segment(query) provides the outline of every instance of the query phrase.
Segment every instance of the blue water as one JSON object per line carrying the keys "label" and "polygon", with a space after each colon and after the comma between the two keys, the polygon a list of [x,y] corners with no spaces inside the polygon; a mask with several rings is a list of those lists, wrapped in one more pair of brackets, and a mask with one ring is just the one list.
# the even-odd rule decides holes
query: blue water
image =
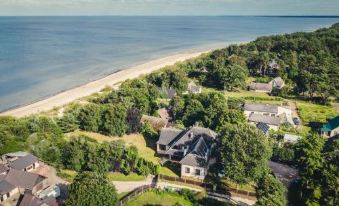
{"label": "blue water", "polygon": [[339,18],[319,18],[293,17],[289,18],[277,17],[126,17],[110,16],[108,17],[0,17],[0,110],[5,110],[16,106],[30,103],[62,91],[85,83],[130,66],[186,50],[207,48],[217,45],[224,45],[229,42],[254,40],[257,36],[298,31],[310,31],[339,22]]}

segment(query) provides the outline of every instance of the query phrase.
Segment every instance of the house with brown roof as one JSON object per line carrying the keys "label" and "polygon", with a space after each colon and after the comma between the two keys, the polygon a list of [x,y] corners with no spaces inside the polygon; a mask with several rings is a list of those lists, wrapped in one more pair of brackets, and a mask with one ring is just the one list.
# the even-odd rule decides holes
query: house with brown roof
{"label": "house with brown roof", "polygon": [[211,151],[213,148],[215,140],[217,134],[213,131],[207,128],[199,127],[195,126],[188,129],[184,130],[173,128],[165,128],[161,130],[160,136],[157,142],[157,153],[167,159],[171,161],[177,161],[181,166],[181,177],[191,177],[200,179],[204,179],[207,173],[209,165]]}
{"label": "house with brown roof", "polygon": [[20,206],[58,206],[58,204],[55,198],[51,196],[47,197],[43,199],[40,199],[28,192],[25,192],[25,193],[19,205]]}
{"label": "house with brown roof", "polygon": [[260,83],[252,82],[251,84],[250,82],[249,89],[249,90],[256,91],[254,92],[270,93],[272,92],[272,85],[268,83]]}

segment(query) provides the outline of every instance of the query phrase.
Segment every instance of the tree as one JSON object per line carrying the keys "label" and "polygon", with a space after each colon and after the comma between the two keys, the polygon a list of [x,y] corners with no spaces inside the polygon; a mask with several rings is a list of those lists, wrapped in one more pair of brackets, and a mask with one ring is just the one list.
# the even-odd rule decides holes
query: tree
{"label": "tree", "polygon": [[255,205],[258,206],[284,206],[286,205],[286,201],[284,195],[285,189],[281,182],[275,177],[271,174],[265,174],[258,180],[256,189],[257,197],[257,201]]}
{"label": "tree", "polygon": [[271,154],[271,149],[268,140],[262,133],[252,126],[247,124],[238,124],[234,125],[226,124],[217,129],[220,137],[220,142],[219,149],[221,161],[226,178],[227,177],[236,182],[240,184],[248,183],[250,181],[255,180],[260,176],[262,172],[262,168],[266,168],[267,162]]}
{"label": "tree", "polygon": [[95,104],[88,104],[84,106],[80,109],[80,110],[77,118],[79,122],[79,127],[84,130],[89,131],[98,132],[101,119],[100,121],[100,106]]}
{"label": "tree", "polygon": [[229,66],[218,68],[213,76],[215,80],[218,87],[229,91],[234,91],[236,87],[237,88],[243,88],[246,84],[247,74],[247,70],[244,68],[238,65],[229,65]]}
{"label": "tree", "polygon": [[121,136],[127,132],[127,111],[126,107],[122,104],[117,104],[111,105],[113,104],[107,104],[109,105],[104,105],[102,109],[102,123],[99,130],[106,134],[112,135],[116,135]]}
{"label": "tree", "polygon": [[118,205],[118,197],[117,192],[114,186],[108,180],[103,174],[92,172],[83,172],[78,174],[75,178],[73,182],[69,187],[69,195],[65,202],[65,206],[91,206],[95,205],[106,206],[114,206]]}
{"label": "tree", "polygon": [[77,129],[79,124],[75,116],[71,113],[66,113],[60,118],[59,118],[57,122],[62,131],[66,133],[69,132],[71,132]]}

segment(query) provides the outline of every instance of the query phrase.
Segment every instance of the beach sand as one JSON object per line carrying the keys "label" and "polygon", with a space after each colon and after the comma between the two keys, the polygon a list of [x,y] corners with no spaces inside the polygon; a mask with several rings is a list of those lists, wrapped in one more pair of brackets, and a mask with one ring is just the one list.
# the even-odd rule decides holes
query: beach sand
{"label": "beach sand", "polygon": [[211,52],[212,48],[208,50],[202,51],[186,52],[162,58],[155,60],[117,72],[100,79],[93,81],[81,86],[59,93],[53,96],[47,98],[43,100],[35,102],[31,104],[6,111],[0,114],[0,116],[9,116],[22,117],[41,112],[51,110],[56,107],[60,107],[80,98],[87,96],[100,91],[107,86],[117,88],[120,83],[128,79],[138,78],[141,75],[148,74],[154,71],[162,68],[169,65],[172,65],[178,62],[197,57],[203,53]]}

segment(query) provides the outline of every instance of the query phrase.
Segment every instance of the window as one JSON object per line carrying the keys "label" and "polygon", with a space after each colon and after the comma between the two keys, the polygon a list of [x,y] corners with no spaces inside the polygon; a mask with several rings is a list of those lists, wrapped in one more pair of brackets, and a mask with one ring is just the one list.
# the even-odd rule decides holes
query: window
{"label": "window", "polygon": [[190,173],[190,168],[188,167],[185,168],[185,173]]}
{"label": "window", "polygon": [[165,151],[166,149],[166,145],[161,145],[160,143],[159,148],[160,150]]}
{"label": "window", "polygon": [[264,116],[269,116],[269,113],[263,113]]}
{"label": "window", "polygon": [[200,177],[201,173],[200,169],[196,169],[195,171],[195,175],[199,175]]}
{"label": "window", "polygon": [[271,114],[272,117],[275,117],[275,114]]}

